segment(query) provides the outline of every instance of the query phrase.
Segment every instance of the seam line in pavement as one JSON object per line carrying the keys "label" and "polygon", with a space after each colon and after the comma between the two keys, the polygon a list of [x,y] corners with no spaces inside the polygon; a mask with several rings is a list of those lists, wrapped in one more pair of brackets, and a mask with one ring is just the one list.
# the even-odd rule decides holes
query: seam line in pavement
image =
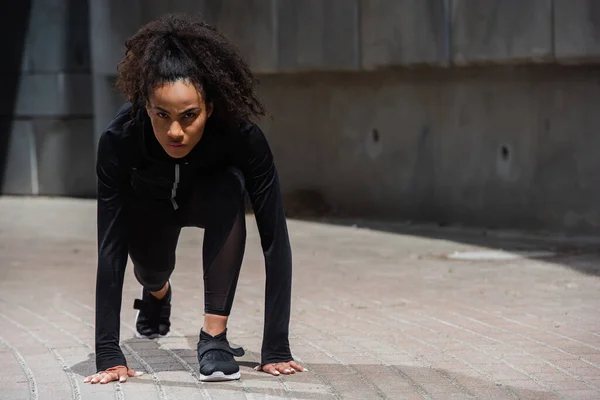
{"label": "seam line in pavement", "polygon": [[[30,309],[20,304],[14,304],[3,299],[1,300],[9,304],[12,304],[22,309],[52,326],[57,330],[62,333],[72,338],[78,343],[87,349],[92,353],[94,353],[94,349],[82,340],[70,332],[65,330],[53,322],[49,320],[45,317]],[[114,382],[114,388],[115,396],[117,400],[124,400],[125,398],[124,394],[121,387],[120,383],[118,382]]]}
{"label": "seam line in pavement", "polygon": [[[319,308],[325,309],[325,310],[352,317],[381,327],[383,325],[377,322],[357,315],[353,315],[340,310],[335,310],[328,307],[324,307],[320,306]],[[453,355],[450,356],[458,361],[459,361],[481,375],[489,379],[490,383],[494,383],[494,378],[489,374],[472,365],[467,361]],[[417,323],[406,321],[392,315],[386,315],[385,318],[386,318],[409,325],[420,327],[435,333],[439,334],[440,332],[431,328],[422,325]],[[508,387],[503,385],[502,388],[509,396],[516,400],[521,399],[513,390]],[[489,354],[482,350],[475,347],[470,344],[454,338],[451,339],[458,343],[464,344],[479,352],[489,355]],[[424,342],[405,332],[400,332],[405,336],[418,342]],[[435,349],[438,350],[436,346],[426,343],[426,345]],[[394,335],[395,339],[396,335]]]}
{"label": "seam line in pavement", "polygon": [[42,339],[30,330],[18,322],[9,317],[2,313],[0,313],[0,316],[27,333],[35,340],[42,344],[50,354],[54,357],[56,361],[60,366],[69,381],[71,388],[72,395],[74,400],[81,400],[81,395],[78,383],[73,372],[70,368],[65,361],[55,349],[49,346],[47,342]]}
{"label": "seam line in pavement", "polygon": [[[497,359],[506,365],[518,372],[528,377],[537,384],[542,387],[548,390],[557,396],[563,398],[558,392],[551,387],[546,384],[533,375],[530,374],[518,367],[512,364],[506,360],[502,358],[496,357],[492,355],[491,356]],[[485,335],[460,326],[438,318],[434,317],[418,312],[413,311],[414,314],[430,319],[437,322],[451,327],[483,337],[494,342],[505,344],[501,340],[495,339]],[[523,353],[528,354],[534,357],[536,356],[524,350],[518,349],[523,351]],[[518,347],[512,346],[516,348]],[[482,352],[486,353],[485,351]]]}
{"label": "seam line in pavement", "polygon": [[18,350],[2,337],[0,335],[0,343],[1,343],[10,350],[17,361],[20,365],[27,379],[29,391],[29,396],[31,400],[38,400],[38,392],[37,385],[34,374]]}

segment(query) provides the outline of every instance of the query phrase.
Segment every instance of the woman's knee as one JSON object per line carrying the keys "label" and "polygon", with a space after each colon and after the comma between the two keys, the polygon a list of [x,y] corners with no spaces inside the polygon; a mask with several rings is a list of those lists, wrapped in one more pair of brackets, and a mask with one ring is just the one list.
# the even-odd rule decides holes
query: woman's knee
{"label": "woman's knee", "polygon": [[134,274],[138,282],[146,289],[152,292],[156,292],[163,289],[174,269],[159,271],[153,271],[145,270],[141,268],[134,266]]}
{"label": "woman's knee", "polygon": [[157,291],[161,290],[169,279],[175,267],[175,248],[176,244],[167,246],[163,243],[149,243],[150,248],[139,246],[130,246],[129,255],[133,264],[134,274],[138,282],[144,287],[150,291]]}

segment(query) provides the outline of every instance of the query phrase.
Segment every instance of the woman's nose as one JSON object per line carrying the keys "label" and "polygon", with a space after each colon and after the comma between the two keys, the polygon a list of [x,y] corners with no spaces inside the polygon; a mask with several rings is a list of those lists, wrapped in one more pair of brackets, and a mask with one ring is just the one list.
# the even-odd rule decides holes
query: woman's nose
{"label": "woman's nose", "polygon": [[168,133],[166,134],[173,139],[179,139],[183,135],[183,131],[181,125],[177,122],[173,122],[169,129]]}

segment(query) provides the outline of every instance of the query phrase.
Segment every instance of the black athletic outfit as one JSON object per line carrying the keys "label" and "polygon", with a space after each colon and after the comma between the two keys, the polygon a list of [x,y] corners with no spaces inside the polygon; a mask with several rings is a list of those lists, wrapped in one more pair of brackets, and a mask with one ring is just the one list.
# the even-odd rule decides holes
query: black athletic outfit
{"label": "black athletic outfit", "polygon": [[292,361],[288,338],[291,289],[291,252],[277,173],[269,146],[261,130],[250,122],[241,124],[238,129],[221,129],[209,119],[201,140],[186,157],[179,159],[170,158],[157,141],[145,108],[140,106],[132,119],[130,103],[123,106],[100,138],[97,161],[98,191],[98,261],[96,299],[96,363],[98,371],[127,363],[119,345],[120,315],[123,281],[128,254],[132,260],[136,278],[147,290],[156,291],[162,288],[173,271],[177,241],[182,227],[197,226],[205,229],[203,248],[205,313],[228,315],[231,309],[244,252],[246,235],[244,212],[244,196],[247,191],[251,201],[260,234],[266,265],[265,319],[261,364]]}

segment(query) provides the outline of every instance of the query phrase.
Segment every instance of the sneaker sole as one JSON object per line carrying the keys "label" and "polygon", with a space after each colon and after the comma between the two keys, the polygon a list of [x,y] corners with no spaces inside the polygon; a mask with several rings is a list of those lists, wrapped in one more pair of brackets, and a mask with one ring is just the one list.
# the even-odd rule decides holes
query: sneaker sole
{"label": "sneaker sole", "polygon": [[240,379],[241,375],[239,371],[233,374],[227,375],[220,371],[217,371],[212,374],[207,376],[205,375],[200,374],[200,380],[206,382],[216,382],[223,381],[236,380]]}
{"label": "sneaker sole", "polygon": [[137,329],[136,327],[135,336],[137,338],[146,339],[150,339],[150,340],[154,339],[165,338],[170,337],[170,332],[165,335],[161,335],[157,334],[153,335],[143,335],[137,331]]}
{"label": "sneaker sole", "polygon": [[[170,332],[165,335],[161,335],[157,334],[153,335],[144,335],[140,333],[137,329],[137,321],[139,316],[140,310],[137,310],[133,325],[135,329],[135,337],[138,338],[152,339],[165,338],[170,336]],[[143,286],[140,294],[140,298],[144,297],[143,296]],[[170,280],[169,283],[170,285]]]}

